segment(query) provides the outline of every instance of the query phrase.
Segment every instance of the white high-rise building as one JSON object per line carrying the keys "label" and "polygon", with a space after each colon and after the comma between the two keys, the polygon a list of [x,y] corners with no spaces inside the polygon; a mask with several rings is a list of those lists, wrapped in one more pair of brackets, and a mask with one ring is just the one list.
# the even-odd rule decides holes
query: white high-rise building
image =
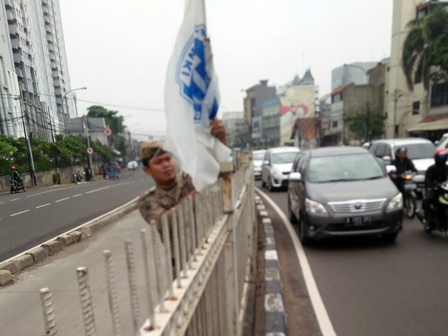
{"label": "white high-rise building", "polygon": [[20,109],[20,102],[12,97],[19,95],[19,89],[17,77],[15,70],[11,41],[9,37],[9,31],[7,17],[4,0],[0,0],[0,69],[0,133],[1,133],[7,136],[18,137],[23,136],[23,128],[22,115]]}
{"label": "white high-rise building", "polygon": [[23,108],[29,132],[34,136],[51,140],[52,136],[51,128],[57,133],[64,133],[64,123],[67,118],[74,117],[73,101],[67,98],[65,105],[62,100],[70,89],[70,82],[62,28],[61,14],[58,0],[3,0],[6,13],[14,60],[15,69],[18,79],[20,92],[22,96]]}

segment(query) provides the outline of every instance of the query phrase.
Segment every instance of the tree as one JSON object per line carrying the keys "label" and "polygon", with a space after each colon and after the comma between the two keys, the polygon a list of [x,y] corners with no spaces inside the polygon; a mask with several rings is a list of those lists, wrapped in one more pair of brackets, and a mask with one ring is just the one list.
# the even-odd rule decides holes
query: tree
{"label": "tree", "polygon": [[123,116],[118,116],[119,111],[115,111],[107,110],[104,106],[94,105],[87,108],[88,113],[87,116],[89,118],[104,118],[107,124],[111,129],[114,135],[118,134],[123,132],[125,127],[124,120]]}
{"label": "tree", "polygon": [[402,68],[405,75],[409,89],[413,90],[414,71],[420,74],[425,88],[428,90],[431,81],[435,83],[448,80],[448,12],[444,4],[437,2],[431,5],[429,14],[425,17],[410,21],[408,24],[410,31],[404,43],[402,55]]}
{"label": "tree", "polygon": [[247,131],[243,131],[245,132],[240,132],[235,135],[233,143],[233,144],[230,145],[235,148],[238,148],[245,149],[248,143],[250,145],[252,141],[251,136],[251,134]]}
{"label": "tree", "polygon": [[[380,138],[384,133],[384,121],[387,119],[384,114],[376,112],[369,112],[369,131],[368,138],[369,140]],[[361,112],[348,117],[347,121],[351,122],[349,128],[349,130],[355,134],[358,139],[363,139],[366,129],[366,112]]]}

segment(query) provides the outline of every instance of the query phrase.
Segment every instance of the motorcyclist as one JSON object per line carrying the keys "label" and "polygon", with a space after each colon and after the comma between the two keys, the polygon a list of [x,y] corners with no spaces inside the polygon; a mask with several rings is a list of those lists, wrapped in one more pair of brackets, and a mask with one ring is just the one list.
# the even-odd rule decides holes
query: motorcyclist
{"label": "motorcyclist", "polygon": [[404,180],[401,176],[406,172],[411,171],[415,173],[418,172],[414,165],[412,161],[407,156],[407,147],[401,147],[396,150],[396,159],[392,161],[392,165],[396,167],[396,172],[391,174],[391,178],[399,190],[405,198],[404,185]]}
{"label": "motorcyclist", "polygon": [[23,181],[21,177],[21,176],[17,170],[15,166],[12,166],[11,168],[11,172],[10,177],[11,175],[11,180],[13,180],[17,182],[20,187],[23,183]]}
{"label": "motorcyclist", "polygon": [[430,225],[427,221],[429,217],[431,209],[431,205],[437,201],[439,194],[439,190],[435,189],[439,184],[448,181],[448,168],[446,164],[448,157],[448,150],[443,148],[437,150],[434,155],[435,163],[434,165],[430,166],[426,172],[425,179],[425,187],[426,193],[425,198],[423,204],[425,219],[424,220],[425,225]]}

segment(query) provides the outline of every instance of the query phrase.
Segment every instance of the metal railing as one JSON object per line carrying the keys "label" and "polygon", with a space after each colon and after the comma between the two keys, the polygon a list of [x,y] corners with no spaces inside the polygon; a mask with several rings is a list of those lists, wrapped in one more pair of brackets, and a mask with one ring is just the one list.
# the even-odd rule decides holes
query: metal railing
{"label": "metal railing", "polygon": [[[202,192],[184,199],[181,203],[161,218],[159,223],[153,221],[148,228],[141,231],[141,246],[143,253],[143,260],[136,260],[134,252],[137,242],[124,240],[128,274],[129,295],[132,317],[127,323],[132,324],[135,334],[140,336],[171,335],[192,335],[197,336],[224,335],[242,335],[243,323],[245,316],[248,278],[253,274],[256,256],[254,241],[256,237],[253,169],[251,153],[236,151],[234,162],[222,166],[223,175],[216,184],[210,186]],[[105,279],[114,336],[123,336],[120,314],[120,304],[117,300],[117,290],[115,282],[113,258],[112,251],[103,251],[105,260]],[[87,267],[79,267],[77,271],[82,316],[84,324],[85,335],[91,336],[96,335],[96,330],[93,305],[90,293]],[[58,336],[57,315],[53,302],[53,295],[47,287],[41,290],[41,296],[46,334]],[[136,269],[143,264],[147,296],[143,298],[138,296]],[[146,317],[141,315],[139,302],[141,298],[145,300],[149,312]]]}

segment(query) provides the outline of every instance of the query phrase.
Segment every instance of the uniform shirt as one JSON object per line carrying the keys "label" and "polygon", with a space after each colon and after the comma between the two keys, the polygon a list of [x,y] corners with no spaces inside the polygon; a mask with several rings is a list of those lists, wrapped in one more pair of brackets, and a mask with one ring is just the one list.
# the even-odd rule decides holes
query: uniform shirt
{"label": "uniform shirt", "polygon": [[146,222],[150,223],[151,220],[156,220],[158,230],[161,238],[162,238],[162,228],[160,218],[164,214],[168,214],[170,209],[177,205],[190,193],[195,190],[190,177],[186,174],[182,174],[178,179],[176,186],[169,190],[165,190],[157,186],[156,188],[141,195],[138,206],[141,214]]}

